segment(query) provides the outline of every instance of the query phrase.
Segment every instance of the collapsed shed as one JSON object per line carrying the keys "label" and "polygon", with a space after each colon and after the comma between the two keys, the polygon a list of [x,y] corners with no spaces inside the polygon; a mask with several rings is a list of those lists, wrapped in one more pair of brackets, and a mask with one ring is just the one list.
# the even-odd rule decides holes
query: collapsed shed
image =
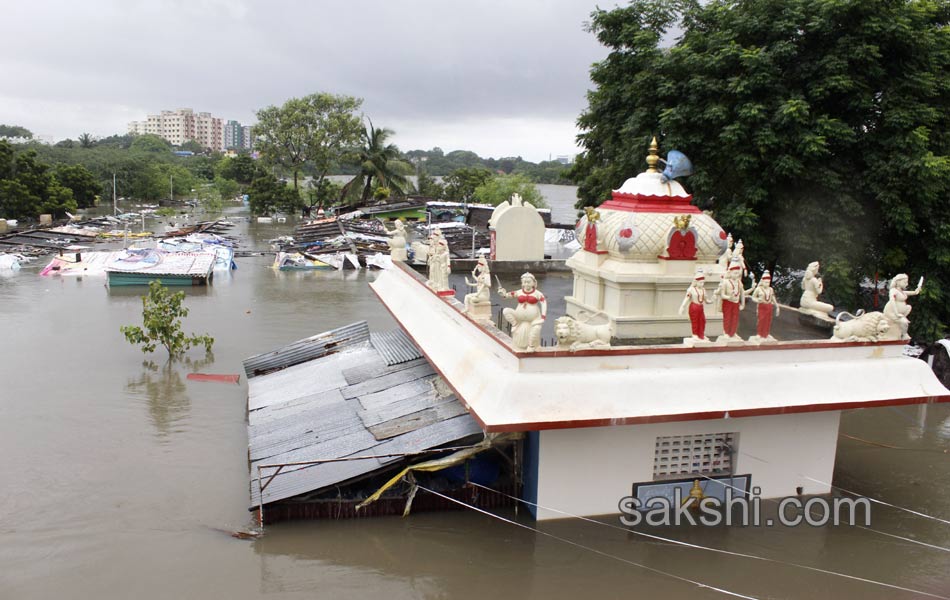
{"label": "collapsed shed", "polygon": [[[248,382],[248,424],[251,506],[265,523],[294,518],[340,518],[402,513],[413,493],[412,479],[387,489],[379,500],[358,511],[357,506],[378,490],[395,474],[412,464],[452,455],[456,450],[482,444],[486,449],[463,463],[418,476],[443,493],[469,503],[495,507],[507,501],[499,495],[479,496],[464,483],[471,480],[516,492],[511,466],[516,459],[514,447],[493,447],[485,442],[485,433],[403,332],[371,333],[365,321],[313,336],[279,349],[247,359],[244,364]],[[413,510],[457,509],[450,501],[421,493],[412,505]]]}

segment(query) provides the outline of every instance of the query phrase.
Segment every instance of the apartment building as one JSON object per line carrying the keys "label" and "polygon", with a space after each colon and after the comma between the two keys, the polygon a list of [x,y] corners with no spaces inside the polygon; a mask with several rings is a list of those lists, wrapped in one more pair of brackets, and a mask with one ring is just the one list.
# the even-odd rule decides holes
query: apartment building
{"label": "apartment building", "polygon": [[191,108],[182,108],[177,110],[164,110],[158,115],[149,115],[145,121],[134,121],[129,123],[128,130],[130,134],[151,134],[158,135],[172,144],[178,146],[189,141],[194,141],[205,147],[217,151],[223,151],[225,147],[223,120],[206,112],[195,113]]}

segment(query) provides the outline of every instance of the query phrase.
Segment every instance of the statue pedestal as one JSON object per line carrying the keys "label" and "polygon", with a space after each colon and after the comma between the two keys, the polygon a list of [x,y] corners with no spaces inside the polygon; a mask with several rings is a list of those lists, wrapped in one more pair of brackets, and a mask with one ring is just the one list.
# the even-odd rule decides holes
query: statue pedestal
{"label": "statue pedestal", "polygon": [[720,346],[742,346],[746,344],[746,343],[741,337],[737,336],[731,336],[721,335],[716,338],[715,345]]}
{"label": "statue pedestal", "polygon": [[408,260],[408,255],[407,251],[405,247],[401,248],[392,248],[390,254],[391,260],[396,261],[402,261],[404,262]]}
{"label": "statue pedestal", "polygon": [[480,303],[476,303],[471,305],[470,309],[466,311],[466,314],[473,319],[484,321],[491,321],[492,317],[491,304],[488,302],[484,302]]}
{"label": "statue pedestal", "polygon": [[718,345],[707,338],[703,340],[692,337],[683,338],[683,345],[687,347],[710,347]]}

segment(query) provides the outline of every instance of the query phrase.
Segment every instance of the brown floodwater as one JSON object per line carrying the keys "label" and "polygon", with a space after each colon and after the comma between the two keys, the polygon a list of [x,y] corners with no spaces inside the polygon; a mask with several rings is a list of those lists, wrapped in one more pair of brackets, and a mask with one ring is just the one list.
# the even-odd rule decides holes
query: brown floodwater
{"label": "brown floodwater", "polygon": [[[0,280],[0,441],[3,481],[0,500],[0,598],[482,598],[498,595],[529,598],[726,598],[722,594],[636,567],[633,562],[757,598],[916,598],[915,594],[771,563],[674,546],[578,519],[543,523],[539,533],[468,511],[349,521],[287,522],[270,526],[260,540],[238,540],[224,531],[250,528],[243,358],[359,319],[382,331],[396,326],[366,285],[376,275],[364,272],[278,273],[267,256],[237,259],[240,268],[204,289],[188,290],[186,329],[215,336],[214,362],[203,364],[200,350],[190,355],[198,364],[143,365],[144,354],[124,341],[118,327],[140,321],[140,290],[108,290],[102,278],[39,278],[37,263]],[[873,507],[871,528],[907,539],[850,527],[772,527],[660,528],[648,532],[708,546],[836,571],[944,596],[950,595],[950,552],[911,541],[950,549],[950,525],[881,506]],[[950,415],[946,405],[853,410],[842,415],[842,433],[909,450],[895,450],[840,438],[835,484],[945,519],[950,515]],[[265,240],[289,231],[293,225],[240,224],[234,231],[246,237],[245,248],[266,246]],[[185,374],[194,371],[242,374],[240,385],[189,381]],[[535,526],[509,509],[498,514]],[[581,549],[545,533],[588,547]]]}

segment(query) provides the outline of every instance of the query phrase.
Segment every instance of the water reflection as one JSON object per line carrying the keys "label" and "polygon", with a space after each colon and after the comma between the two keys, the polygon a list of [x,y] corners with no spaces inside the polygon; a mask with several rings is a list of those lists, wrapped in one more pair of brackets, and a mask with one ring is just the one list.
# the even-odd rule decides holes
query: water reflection
{"label": "water reflection", "polygon": [[190,414],[191,402],[184,379],[181,374],[181,369],[185,368],[190,372],[198,371],[214,362],[214,354],[208,353],[203,359],[195,360],[185,356],[179,364],[169,360],[160,366],[150,361],[143,362],[142,371],[138,377],[129,380],[125,390],[131,395],[144,397],[147,403],[151,421],[159,438],[166,438],[176,431],[175,426],[186,419]]}

